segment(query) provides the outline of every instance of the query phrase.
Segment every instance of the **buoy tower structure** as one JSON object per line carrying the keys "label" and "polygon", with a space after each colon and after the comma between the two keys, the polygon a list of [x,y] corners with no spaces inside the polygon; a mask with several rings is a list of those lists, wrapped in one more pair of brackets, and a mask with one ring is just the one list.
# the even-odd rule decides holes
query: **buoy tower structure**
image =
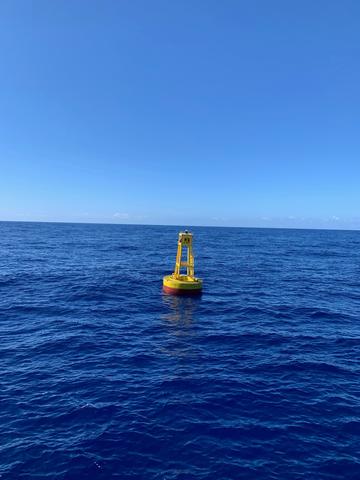
{"label": "buoy tower structure", "polygon": [[[180,232],[179,234],[176,259],[174,272],[170,275],[165,276],[163,279],[163,288],[166,293],[178,295],[199,295],[202,291],[202,280],[196,277],[194,271],[193,237],[192,233],[186,230],[184,232]],[[183,260],[183,246],[186,250],[186,260]],[[181,268],[186,268],[186,273],[181,273]]]}

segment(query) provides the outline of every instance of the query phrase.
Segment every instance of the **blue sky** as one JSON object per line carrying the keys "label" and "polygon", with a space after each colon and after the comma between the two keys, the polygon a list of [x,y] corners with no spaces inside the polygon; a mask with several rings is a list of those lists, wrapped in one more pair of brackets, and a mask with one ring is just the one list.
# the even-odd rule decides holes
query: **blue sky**
{"label": "blue sky", "polygon": [[103,0],[51,1],[3,0],[0,4],[0,38],[1,60],[0,91],[0,220],[24,220],[207,225],[312,227],[319,228],[360,228],[360,1],[181,0],[177,1]]}

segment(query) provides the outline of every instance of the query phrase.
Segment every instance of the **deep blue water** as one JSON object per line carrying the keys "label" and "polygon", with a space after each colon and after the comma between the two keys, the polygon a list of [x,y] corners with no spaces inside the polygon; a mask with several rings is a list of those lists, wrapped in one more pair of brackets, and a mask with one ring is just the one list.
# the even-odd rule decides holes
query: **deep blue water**
{"label": "deep blue water", "polygon": [[201,298],[186,298],[163,295],[161,286],[162,276],[173,270],[179,227],[16,223],[0,223],[0,480],[87,479],[202,480],[249,479],[360,479],[360,232],[208,228],[194,227],[197,275],[204,279],[205,290]]}

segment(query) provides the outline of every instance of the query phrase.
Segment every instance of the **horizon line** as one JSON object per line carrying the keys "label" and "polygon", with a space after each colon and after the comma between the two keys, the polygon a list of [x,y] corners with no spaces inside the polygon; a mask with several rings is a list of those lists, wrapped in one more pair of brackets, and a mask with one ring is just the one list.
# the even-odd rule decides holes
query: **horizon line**
{"label": "horizon line", "polygon": [[[108,222],[64,221],[32,220],[0,220],[0,223],[35,223],[48,224],[93,225],[106,225],[129,226],[143,226],[166,227],[174,227],[185,228],[183,224],[163,224],[141,223],[128,223]],[[255,226],[245,226],[223,225],[195,225],[187,224],[188,228],[231,228],[246,229],[289,230],[295,230],[338,231],[343,231],[356,232],[360,231],[360,228],[341,228],[305,227],[297,227]]]}

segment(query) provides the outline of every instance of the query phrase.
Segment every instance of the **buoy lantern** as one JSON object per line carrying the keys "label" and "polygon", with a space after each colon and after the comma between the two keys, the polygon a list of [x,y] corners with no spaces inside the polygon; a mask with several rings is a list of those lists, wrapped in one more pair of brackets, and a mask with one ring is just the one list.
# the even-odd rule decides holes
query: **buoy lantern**
{"label": "buoy lantern", "polygon": [[[194,257],[192,248],[193,234],[187,231],[183,232],[179,232],[179,236],[176,259],[175,270],[173,274],[165,276],[163,279],[163,288],[166,293],[178,295],[196,295],[201,293],[202,289],[202,280],[194,276]],[[183,249],[184,246],[187,250],[186,255],[186,261],[182,261]],[[186,266],[186,274],[181,274],[181,268]]]}

